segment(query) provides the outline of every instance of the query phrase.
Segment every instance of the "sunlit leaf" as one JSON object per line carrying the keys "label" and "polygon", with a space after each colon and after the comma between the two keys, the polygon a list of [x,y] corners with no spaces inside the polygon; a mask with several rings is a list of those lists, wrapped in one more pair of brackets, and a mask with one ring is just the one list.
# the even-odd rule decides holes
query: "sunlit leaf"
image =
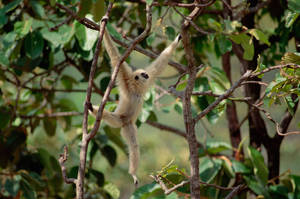
{"label": "sunlit leaf", "polygon": [[142,186],[135,190],[133,194],[130,198],[131,199],[137,199],[148,198],[146,197],[151,196],[152,193],[160,189],[160,185],[155,183],[150,183],[152,184],[147,184]]}
{"label": "sunlit leaf", "polygon": [[120,192],[116,185],[115,185],[111,183],[108,183],[104,185],[104,190],[109,193],[112,198],[114,199],[118,199],[120,196]]}
{"label": "sunlit leaf", "polygon": [[267,38],[266,34],[261,31],[257,29],[251,29],[250,28],[249,33],[252,35],[258,40],[270,46],[271,45],[269,41],[268,40],[268,36]]}
{"label": "sunlit leaf", "polygon": [[220,141],[209,141],[208,143],[207,141],[206,148],[208,153],[212,154],[216,154],[225,150],[229,150],[233,148],[228,143]]}

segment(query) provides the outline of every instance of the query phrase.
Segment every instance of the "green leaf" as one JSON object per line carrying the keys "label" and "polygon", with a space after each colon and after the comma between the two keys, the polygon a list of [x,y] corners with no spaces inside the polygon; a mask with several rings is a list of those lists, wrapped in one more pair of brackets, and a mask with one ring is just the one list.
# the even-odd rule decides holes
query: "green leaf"
{"label": "green leaf", "polygon": [[248,174],[252,171],[248,168],[242,163],[238,161],[234,160],[232,160],[232,165],[234,172],[239,173]]}
{"label": "green leaf", "polygon": [[4,187],[5,192],[7,192],[9,197],[10,196],[15,197],[19,191],[20,187],[20,181],[21,177],[18,175],[16,176],[15,176],[11,179],[9,178],[5,180]]}
{"label": "green leaf", "polygon": [[206,143],[207,152],[210,154],[216,154],[225,150],[229,150],[233,148],[228,143],[220,141],[210,141]]}
{"label": "green leaf", "polygon": [[100,81],[100,89],[103,91],[105,91],[107,88],[109,84],[111,78],[109,77],[111,76],[105,76],[107,77],[103,77]]}
{"label": "green leaf", "polygon": [[12,1],[10,3],[6,4],[4,8],[3,8],[5,11],[7,13],[11,11],[17,7],[22,1],[23,0],[16,0]]}
{"label": "green leaf", "polygon": [[7,66],[9,66],[9,60],[7,56],[6,57],[5,53],[0,51],[0,65]]}
{"label": "green leaf", "polygon": [[1,28],[8,22],[8,18],[5,13],[5,9],[0,9],[0,28]]}
{"label": "green leaf", "polygon": [[101,0],[96,0],[96,1],[94,0],[93,3],[92,10],[91,8],[91,13],[93,16],[93,20],[97,22],[98,21],[100,20],[105,13],[105,1]]}
{"label": "green leaf", "polygon": [[40,4],[41,3],[35,0],[30,0],[30,3],[34,12],[36,13],[38,17],[43,18],[45,18],[45,12],[43,6]]}
{"label": "green leaf", "polygon": [[243,176],[243,178],[244,178],[246,182],[248,187],[255,193],[258,195],[262,195],[265,196],[266,199],[271,199],[271,198],[268,192],[264,186],[265,185],[263,185],[259,182],[258,182],[256,178],[253,177],[255,176]]}
{"label": "green leaf", "polygon": [[176,35],[174,28],[170,26],[167,26],[165,30],[165,32],[168,37],[168,39],[173,41],[175,39]]}
{"label": "green leaf", "polygon": [[285,16],[285,26],[286,28],[290,28],[299,16],[300,13],[290,12],[292,11],[287,11],[287,14]]}
{"label": "green leaf", "polygon": [[105,145],[104,147],[100,149],[102,154],[103,154],[104,158],[105,156],[106,158],[112,167],[115,166],[117,157],[117,154],[114,148],[109,145]]}
{"label": "green leaf", "polygon": [[287,52],[287,54],[286,52],[282,58],[282,62],[286,64],[292,63],[294,64],[298,64],[299,66],[300,62],[300,56],[298,54]]}
{"label": "green leaf", "polygon": [[28,34],[31,28],[32,24],[32,18],[30,18],[30,19],[22,21],[19,21],[14,24],[14,32],[17,33],[18,38],[22,38]]}
{"label": "green leaf", "polygon": [[75,24],[75,35],[77,39],[82,50],[86,51],[90,51],[93,47],[98,37],[98,32],[94,30],[92,30],[88,28],[76,21]]}
{"label": "green leaf", "polygon": [[153,0],[146,0],[146,2],[149,6],[150,5],[153,3]]}
{"label": "green leaf", "polygon": [[120,196],[120,192],[116,185],[115,185],[111,183],[108,183],[104,185],[104,190],[109,193],[112,198],[114,199],[118,199]]}
{"label": "green leaf", "polygon": [[218,32],[221,32],[222,30],[222,25],[217,21],[212,18],[209,18],[207,22],[208,22],[208,24],[210,27]]}
{"label": "green leaf", "polygon": [[250,36],[249,36],[245,33],[240,33],[242,34],[235,35],[231,35],[230,38],[232,41],[238,44],[241,44],[244,50],[243,58],[247,60],[252,60],[252,59],[254,55],[254,46]]}
{"label": "green leaf", "polygon": [[174,109],[177,113],[181,115],[183,111],[182,105],[183,104],[179,102],[174,105]]}
{"label": "green leaf", "polygon": [[283,199],[287,199],[288,197],[288,192],[289,192],[288,188],[283,185],[271,185],[269,188],[272,194],[273,193],[277,195],[278,196],[282,196],[279,198]]}
{"label": "green leaf", "polygon": [[114,128],[112,128],[107,125],[104,128],[104,130],[106,135],[109,139],[111,141],[116,144],[119,148],[121,148],[124,153],[128,152],[125,150],[127,150],[126,145],[121,138],[120,129]]}
{"label": "green leaf", "polygon": [[268,36],[267,38],[266,34],[261,31],[257,29],[251,29],[250,28],[249,33],[252,35],[258,40],[270,46],[271,45],[269,41],[268,40]]}
{"label": "green leaf", "polygon": [[64,75],[61,77],[61,81],[63,85],[66,89],[71,89],[73,88],[73,84],[76,84],[77,83],[76,79],[75,79],[72,77],[68,75]]}
{"label": "green leaf", "polygon": [[99,187],[102,187],[104,184],[105,180],[104,175],[103,173],[93,169],[89,169],[89,172],[96,178],[96,182]]}
{"label": "green leaf", "polygon": [[208,183],[212,182],[212,181],[217,175],[221,169],[222,167],[222,163],[223,163],[221,159],[215,159],[208,157],[203,157],[205,158],[201,158],[201,162],[200,164],[201,166],[199,170],[200,175],[200,179]]}
{"label": "green leaf", "polygon": [[86,14],[89,13],[93,5],[93,0],[80,0],[79,10],[78,15],[80,17],[85,17]]}
{"label": "green leaf", "polygon": [[20,186],[23,193],[24,198],[27,199],[36,199],[36,194],[35,192],[28,182],[24,179],[22,179],[21,183],[20,181]]}
{"label": "green leaf", "polygon": [[123,41],[122,35],[117,32],[113,26],[109,23],[107,23],[106,27],[109,33],[114,37],[121,41]]}
{"label": "green leaf", "polygon": [[300,2],[297,0],[289,0],[288,3],[288,8],[297,13],[300,13]]}
{"label": "green leaf", "polygon": [[27,173],[27,171],[23,170],[22,169],[21,174],[22,178],[28,182],[34,189],[38,190],[42,190],[46,185],[46,184],[41,178],[41,176],[40,176],[36,173],[35,172]]}
{"label": "green leaf", "polygon": [[269,171],[264,162],[264,159],[260,152],[258,151],[254,148],[250,146],[248,148],[248,153],[254,167],[254,172],[255,174],[263,185],[265,185],[267,184]]}
{"label": "green leaf", "polygon": [[44,129],[48,136],[54,136],[56,132],[56,130],[57,122],[56,124],[57,119],[55,118],[45,118],[44,120],[43,118],[43,123]]}
{"label": "green leaf", "polygon": [[9,123],[9,122],[11,119],[12,114],[12,110],[8,107],[6,106],[1,106],[0,109],[0,129],[5,129]]}
{"label": "green leaf", "polygon": [[224,35],[220,35],[220,37],[217,37],[217,42],[219,49],[221,53],[221,54],[225,54],[226,52],[230,52],[232,49],[232,45],[231,41],[227,39]]}
{"label": "green leaf", "polygon": [[133,194],[130,198],[131,199],[146,199],[150,197],[153,193],[154,192],[160,189],[161,189],[159,185],[154,182],[153,183],[144,185],[135,190]]}
{"label": "green leaf", "polygon": [[34,59],[38,58],[41,54],[42,54],[44,45],[44,41],[40,33],[36,31],[35,32],[28,34],[25,38],[24,44],[25,46],[26,54],[29,58]]}
{"label": "green leaf", "polygon": [[156,33],[151,33],[146,39],[147,45],[151,46],[155,39],[156,35]]}

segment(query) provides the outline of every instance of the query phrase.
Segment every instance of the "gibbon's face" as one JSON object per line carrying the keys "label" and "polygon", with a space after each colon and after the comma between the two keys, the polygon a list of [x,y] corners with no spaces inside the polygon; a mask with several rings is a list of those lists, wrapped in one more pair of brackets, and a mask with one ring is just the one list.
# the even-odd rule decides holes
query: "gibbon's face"
{"label": "gibbon's face", "polygon": [[149,78],[149,76],[146,71],[142,69],[139,69],[135,71],[134,70],[133,75],[134,81],[138,84],[142,83],[146,83]]}

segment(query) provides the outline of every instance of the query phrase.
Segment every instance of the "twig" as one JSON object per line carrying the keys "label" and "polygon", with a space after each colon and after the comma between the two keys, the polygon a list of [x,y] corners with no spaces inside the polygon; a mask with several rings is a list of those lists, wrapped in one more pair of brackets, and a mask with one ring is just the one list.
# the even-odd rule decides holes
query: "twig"
{"label": "twig", "polygon": [[55,26],[51,28],[50,27],[50,31],[55,31],[61,26],[65,24],[67,24],[74,18],[72,16],[68,16],[65,20]]}
{"label": "twig", "polygon": [[213,32],[204,30],[198,26],[197,27],[196,23],[193,22],[190,18],[185,16],[180,12],[175,8],[177,7],[173,7],[173,8],[181,17],[189,22],[196,30],[202,34],[207,35],[212,33]]}
{"label": "twig", "polygon": [[62,172],[62,175],[64,180],[67,184],[71,184],[72,183],[76,185],[77,181],[76,179],[72,178],[68,178],[67,175],[66,168],[64,164],[67,160],[68,156],[68,150],[67,146],[64,146],[64,152],[65,153],[61,154],[60,155],[59,161]]}
{"label": "twig", "polygon": [[176,185],[171,188],[167,188],[167,187],[163,181],[161,180],[159,176],[150,175],[150,177],[154,179],[157,183],[159,183],[161,187],[164,192],[165,195],[168,195],[177,189],[189,183],[191,181],[183,181],[180,183]]}
{"label": "twig", "polygon": [[243,76],[228,89],[225,93],[220,96],[211,104],[199,114],[198,115],[194,120],[196,122],[203,117],[214,108],[223,100],[227,98],[233,93],[235,89],[239,87],[244,80],[248,79],[251,75],[252,74],[250,70],[247,71],[247,72],[243,74]]}
{"label": "twig", "polygon": [[[171,1],[166,1],[161,4],[164,6],[170,6],[183,7],[187,8],[200,7],[206,7],[212,5],[215,1],[216,0],[212,0],[206,3],[199,3],[193,2],[195,3],[179,3]],[[145,5],[146,1],[147,0],[128,0],[131,2],[144,3]],[[154,2],[153,1],[152,6],[160,6],[162,5],[158,2]]]}
{"label": "twig", "polygon": [[[159,129],[171,132],[179,136],[186,138],[186,133],[183,131],[173,127],[166,125],[156,122],[148,120],[145,122],[150,125]],[[203,145],[199,142],[197,142],[199,148],[203,148]]]}
{"label": "twig", "polygon": [[22,118],[46,118],[57,117],[61,117],[76,116],[83,115],[83,113],[74,111],[70,111],[72,112],[58,112],[50,114],[46,114],[30,115],[18,115]]}
{"label": "twig", "polygon": [[227,195],[225,199],[231,199],[241,191],[241,189],[242,189],[246,186],[244,185],[239,185],[237,186]]}

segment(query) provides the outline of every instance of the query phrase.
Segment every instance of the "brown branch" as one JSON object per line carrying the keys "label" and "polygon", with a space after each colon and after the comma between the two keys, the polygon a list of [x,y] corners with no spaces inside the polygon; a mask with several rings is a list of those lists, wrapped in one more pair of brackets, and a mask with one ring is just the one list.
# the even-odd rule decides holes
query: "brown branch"
{"label": "brown branch", "polygon": [[[166,1],[161,4],[162,3],[157,2],[153,2],[152,5],[153,6],[162,6],[160,5],[167,6],[172,6],[188,8],[199,7],[206,7],[212,5],[215,1],[216,0],[212,0],[206,3],[181,3],[170,1]],[[146,2],[146,0],[126,0],[130,2],[143,3],[145,4]]]}
{"label": "brown branch", "polygon": [[54,31],[58,30],[58,28],[65,24],[67,24],[74,18],[72,16],[68,16],[65,20],[55,26],[51,28],[50,27],[50,31]]}
{"label": "brown branch", "polygon": [[171,188],[168,188],[165,184],[160,178],[159,176],[151,175],[149,176],[154,179],[157,183],[159,183],[161,187],[164,192],[165,195],[168,195],[177,189],[189,183],[191,181],[183,181],[180,183],[176,185]]}
{"label": "brown branch", "polygon": [[59,161],[62,172],[62,175],[64,180],[67,184],[71,184],[72,183],[76,185],[77,181],[76,179],[72,178],[68,178],[67,175],[66,168],[64,163],[67,161],[68,155],[68,150],[67,146],[64,146],[64,152],[65,153],[61,154],[60,155]]}
{"label": "brown branch", "polygon": [[234,188],[228,195],[227,195],[225,199],[231,199],[236,195],[243,189],[245,188],[245,185],[239,185],[235,187]]}
{"label": "brown branch", "polygon": [[20,115],[21,118],[26,118],[24,119],[31,118],[46,118],[57,117],[61,117],[76,116],[83,115],[83,113],[74,111],[70,111],[72,112],[58,112],[49,114],[45,114],[31,115]]}
{"label": "brown branch", "polygon": [[[150,125],[159,129],[171,132],[179,136],[186,138],[187,136],[185,132],[176,128],[163,124],[156,122],[148,120],[145,122]],[[203,145],[199,142],[197,142],[199,148],[203,148]]]}
{"label": "brown branch", "polygon": [[[92,91],[93,81],[97,65],[98,58],[104,33],[105,28],[109,14],[112,8],[113,3],[109,3],[107,10],[101,21],[99,36],[99,38],[96,45],[96,49],[94,55],[90,72],[87,91],[85,102],[83,119],[82,128],[83,132],[81,145],[80,150],[80,160],[77,178],[76,189],[76,198],[79,199],[83,199],[84,193],[84,183],[85,171],[87,151],[89,142],[92,137],[89,136],[92,134],[88,134],[88,109],[91,103],[91,101],[90,103]],[[94,126],[94,127],[97,126],[97,122],[98,123],[98,127],[93,129],[92,133],[95,135],[97,130],[98,130],[100,123],[99,117]],[[72,12],[69,12],[75,19],[80,20],[77,15]],[[57,3],[57,4],[60,8],[64,8],[65,10],[69,10],[69,9],[62,5]],[[107,101],[108,97],[108,96],[103,95],[105,96],[104,97]]]}
{"label": "brown branch", "polygon": [[213,109],[222,101],[225,99],[226,99],[233,93],[235,89],[239,87],[243,81],[247,79],[252,75],[250,70],[248,70],[244,75],[229,88],[225,93],[220,96],[211,104],[199,114],[198,115],[194,120],[196,122],[207,114]]}
{"label": "brown branch", "polygon": [[184,16],[181,12],[176,9],[176,7],[173,7],[173,8],[182,18],[186,20],[200,33],[206,35],[213,33],[212,31],[208,31],[204,30],[197,25],[188,17]]}

